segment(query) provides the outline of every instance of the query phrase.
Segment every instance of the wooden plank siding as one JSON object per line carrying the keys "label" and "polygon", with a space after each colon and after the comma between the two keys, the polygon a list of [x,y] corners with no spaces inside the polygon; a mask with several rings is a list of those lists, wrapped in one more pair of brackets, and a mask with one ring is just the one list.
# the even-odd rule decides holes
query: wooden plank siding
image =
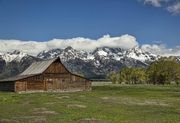
{"label": "wooden plank siding", "polygon": [[52,63],[44,72],[45,73],[55,74],[56,73],[67,73],[65,74],[69,73],[65,68],[63,65],[56,61],[57,62]]}
{"label": "wooden plank siding", "polygon": [[77,91],[90,90],[91,88],[91,82],[85,78],[73,74],[67,70],[64,66],[64,65],[57,61],[55,61],[42,73],[38,75],[36,75],[19,80],[15,82],[15,90],[16,92],[29,91]]}

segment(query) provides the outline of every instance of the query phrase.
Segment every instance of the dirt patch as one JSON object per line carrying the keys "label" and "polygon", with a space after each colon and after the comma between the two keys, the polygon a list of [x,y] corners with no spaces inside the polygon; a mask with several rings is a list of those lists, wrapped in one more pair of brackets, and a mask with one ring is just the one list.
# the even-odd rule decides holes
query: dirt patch
{"label": "dirt patch", "polygon": [[47,111],[48,109],[44,107],[40,108],[33,108],[33,111],[35,112],[39,111],[37,112],[42,111]]}
{"label": "dirt patch", "polygon": [[25,121],[27,122],[30,121],[34,123],[43,123],[47,121],[45,120],[47,120],[45,116],[20,116],[18,117],[14,117],[11,119],[22,122]]}
{"label": "dirt patch", "polygon": [[108,123],[99,119],[93,118],[85,118],[81,120],[80,123]]}
{"label": "dirt patch", "polygon": [[49,110],[46,108],[35,108],[33,110],[35,115],[36,114],[48,114],[51,115],[49,114],[53,115],[57,114],[57,112]]}
{"label": "dirt patch", "polygon": [[170,106],[167,104],[162,102],[154,101],[146,101],[142,102],[134,102],[134,104],[141,105],[151,105],[164,106]]}
{"label": "dirt patch", "polygon": [[118,104],[133,105],[150,105],[154,106],[152,105],[157,106],[168,106],[170,105],[160,100],[140,100],[132,98],[120,97],[102,97],[100,98],[104,100],[102,101],[106,103],[110,103],[114,104],[114,103]]}
{"label": "dirt patch", "polygon": [[0,119],[0,123],[18,123],[18,121],[10,119]]}
{"label": "dirt patch", "polygon": [[42,117],[36,118],[32,121],[35,123],[42,123],[46,122],[46,119],[43,115]]}
{"label": "dirt patch", "polygon": [[69,99],[71,97],[67,96],[63,96],[59,97],[56,98],[60,99]]}
{"label": "dirt patch", "polygon": [[87,106],[86,105],[74,104],[70,104],[66,106],[69,108],[87,108]]}
{"label": "dirt patch", "polygon": [[101,99],[106,100],[111,99],[108,97],[101,97]]}
{"label": "dirt patch", "polygon": [[38,114],[52,114],[53,115],[58,114],[54,111],[42,111],[40,112],[35,112]]}
{"label": "dirt patch", "polygon": [[147,100],[149,99],[145,100],[140,100],[128,98],[118,98],[119,101],[120,99],[119,103],[121,103],[129,105],[145,105],[160,106],[168,106],[170,105],[160,100]]}

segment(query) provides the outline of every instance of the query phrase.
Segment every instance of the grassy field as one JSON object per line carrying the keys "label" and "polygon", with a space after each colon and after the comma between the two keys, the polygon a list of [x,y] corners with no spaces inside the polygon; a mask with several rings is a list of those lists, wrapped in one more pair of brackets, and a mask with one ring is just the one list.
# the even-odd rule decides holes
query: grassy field
{"label": "grassy field", "polygon": [[170,86],[151,86],[141,85],[135,86],[117,85],[115,86],[111,85],[107,85],[99,86],[95,84],[91,92],[85,92],[63,93],[39,93],[27,94],[5,93],[0,92],[0,123],[39,123],[43,122],[52,123],[180,123],[180,87]]}

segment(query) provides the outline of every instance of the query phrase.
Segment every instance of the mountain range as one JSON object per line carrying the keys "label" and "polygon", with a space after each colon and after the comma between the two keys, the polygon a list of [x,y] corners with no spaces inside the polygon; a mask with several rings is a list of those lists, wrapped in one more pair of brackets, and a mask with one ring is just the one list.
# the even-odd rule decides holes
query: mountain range
{"label": "mountain range", "polygon": [[[47,51],[45,50],[37,54],[37,56],[33,56],[26,53],[21,52],[17,50],[10,52],[4,53],[0,53],[0,79],[5,78],[10,76],[14,76],[24,71],[32,62],[50,59],[57,57],[60,57],[62,62],[68,69],[74,73],[79,74],[91,79],[104,79],[108,73],[115,71],[119,71],[121,68],[126,67],[147,67],[148,65],[162,57],[162,56],[157,55],[149,52],[143,51],[140,47],[136,47],[127,50],[119,48],[101,47],[96,49],[92,51],[82,51],[76,50],[69,46],[63,49],[54,49]],[[180,57],[179,56],[175,58],[179,61],[180,61]]]}

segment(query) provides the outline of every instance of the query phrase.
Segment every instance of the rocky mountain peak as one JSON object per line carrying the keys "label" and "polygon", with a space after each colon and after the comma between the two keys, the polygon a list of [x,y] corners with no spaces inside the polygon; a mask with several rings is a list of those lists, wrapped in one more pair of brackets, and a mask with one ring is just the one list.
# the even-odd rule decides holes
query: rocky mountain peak
{"label": "rocky mountain peak", "polygon": [[6,63],[13,61],[19,61],[24,57],[28,55],[27,53],[21,52],[18,50],[13,50],[15,51],[5,53],[1,53],[0,56],[0,58],[6,61]]}
{"label": "rocky mountain peak", "polygon": [[69,46],[65,48],[64,51],[66,51],[75,50],[70,46]]}
{"label": "rocky mountain peak", "polygon": [[[25,65],[22,67],[20,67],[19,71],[23,70],[30,64],[34,61],[41,59],[45,60],[46,59],[51,59],[56,57],[60,57],[62,62],[66,65],[66,67],[73,71],[77,73],[83,74],[85,76],[89,78],[105,78],[105,77],[109,72],[114,71],[119,71],[121,68],[126,67],[146,67],[151,63],[159,58],[160,57],[156,55],[149,52],[147,52],[143,51],[140,47],[135,47],[131,49],[127,50],[119,48],[101,47],[97,48],[93,51],[86,51],[73,49],[72,47],[68,47],[63,49],[57,48],[58,49],[45,50],[41,52],[35,57],[33,57],[24,53],[17,51],[12,52],[8,53],[0,53],[0,57],[2,68],[6,68],[4,64],[4,61],[9,64],[14,63],[20,64],[20,66]],[[13,66],[16,67],[16,71],[17,69],[17,65]],[[15,61],[17,62],[12,62]]]}
{"label": "rocky mountain peak", "polygon": [[138,46],[135,47],[126,51],[125,55],[130,58],[132,58],[143,62],[147,61],[145,62],[151,62],[156,60],[160,57],[158,55],[148,52],[147,52],[143,50]]}
{"label": "rocky mountain peak", "polygon": [[17,54],[17,55],[21,53],[19,50],[15,50],[11,53],[13,54]]}

